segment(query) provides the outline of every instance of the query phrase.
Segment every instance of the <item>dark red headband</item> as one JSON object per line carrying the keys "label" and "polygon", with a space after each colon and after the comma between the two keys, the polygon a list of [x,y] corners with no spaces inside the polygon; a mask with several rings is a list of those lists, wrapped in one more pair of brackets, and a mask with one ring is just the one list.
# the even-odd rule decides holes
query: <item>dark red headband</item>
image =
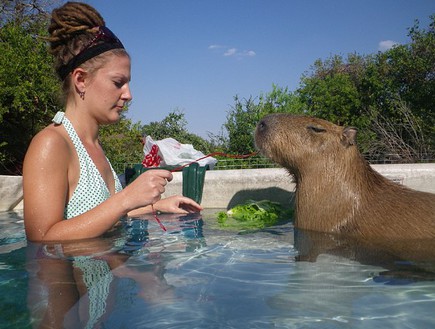
{"label": "dark red headband", "polygon": [[[58,73],[62,81],[68,76],[68,74],[76,68],[88,60],[110,50],[120,48],[125,49],[122,43],[115,35],[111,30],[104,26],[100,26],[97,33],[93,39],[76,55],[67,63],[63,65],[58,69]],[[100,43],[96,43],[99,41],[104,41]]]}

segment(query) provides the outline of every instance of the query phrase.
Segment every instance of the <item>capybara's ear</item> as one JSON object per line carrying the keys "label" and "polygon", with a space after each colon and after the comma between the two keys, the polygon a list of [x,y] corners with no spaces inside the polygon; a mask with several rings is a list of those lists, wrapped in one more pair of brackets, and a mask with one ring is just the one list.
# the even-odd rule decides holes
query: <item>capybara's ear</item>
{"label": "capybara's ear", "polygon": [[345,127],[342,133],[342,137],[341,141],[343,145],[348,146],[354,145],[356,144],[356,140],[357,130],[355,127]]}

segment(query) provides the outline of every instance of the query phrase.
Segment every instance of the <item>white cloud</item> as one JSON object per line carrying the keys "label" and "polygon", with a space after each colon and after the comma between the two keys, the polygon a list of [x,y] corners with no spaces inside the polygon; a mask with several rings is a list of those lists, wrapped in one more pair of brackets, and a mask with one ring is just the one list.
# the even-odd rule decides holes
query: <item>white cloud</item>
{"label": "white cloud", "polygon": [[209,50],[214,51],[220,51],[224,57],[234,57],[238,59],[240,59],[244,57],[252,57],[256,56],[256,52],[252,50],[247,50],[239,51],[237,48],[214,44],[208,47]]}
{"label": "white cloud", "polygon": [[226,56],[233,56],[237,54],[237,49],[235,48],[230,48],[226,50],[223,55]]}
{"label": "white cloud", "polygon": [[380,42],[379,41],[378,50],[382,52],[383,52],[388,50],[397,45],[398,45],[398,43],[394,41],[390,40],[384,40]]}
{"label": "white cloud", "polygon": [[226,47],[222,45],[212,44],[214,45],[211,45],[207,48],[211,50],[215,49],[219,49],[224,48]]}

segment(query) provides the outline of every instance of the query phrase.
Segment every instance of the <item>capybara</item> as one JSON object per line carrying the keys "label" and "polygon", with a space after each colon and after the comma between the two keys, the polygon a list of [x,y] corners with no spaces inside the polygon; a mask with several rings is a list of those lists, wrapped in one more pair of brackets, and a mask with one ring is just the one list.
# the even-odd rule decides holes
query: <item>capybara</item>
{"label": "capybara", "polygon": [[361,155],[356,145],[357,130],[352,127],[341,127],[327,121],[311,117],[279,113],[265,116],[257,125],[255,136],[256,145],[260,152],[285,168],[293,175],[296,184],[295,199],[295,227],[308,230],[333,233],[345,233],[365,239],[435,239],[435,194],[416,191],[395,183],[376,172]]}

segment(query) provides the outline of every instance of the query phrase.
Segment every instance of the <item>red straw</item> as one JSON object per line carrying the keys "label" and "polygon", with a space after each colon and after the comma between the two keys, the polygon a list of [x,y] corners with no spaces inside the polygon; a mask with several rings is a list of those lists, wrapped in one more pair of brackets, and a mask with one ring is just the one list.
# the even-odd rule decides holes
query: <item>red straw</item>
{"label": "red straw", "polygon": [[154,209],[153,205],[151,205],[152,211],[152,213],[155,219],[159,225],[162,229],[162,230],[166,232],[167,230],[163,224],[161,222],[157,216],[157,215]]}

